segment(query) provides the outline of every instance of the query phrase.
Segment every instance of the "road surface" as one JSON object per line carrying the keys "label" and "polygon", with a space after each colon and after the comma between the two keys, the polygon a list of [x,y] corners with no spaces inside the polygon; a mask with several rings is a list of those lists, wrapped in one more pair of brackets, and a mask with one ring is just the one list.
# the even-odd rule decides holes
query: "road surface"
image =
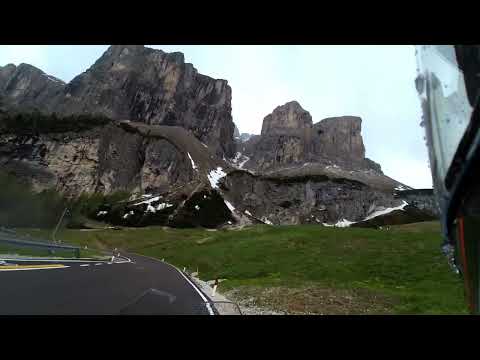
{"label": "road surface", "polygon": [[[206,297],[187,278],[175,268],[163,262],[141,256],[127,254],[131,262],[112,263],[104,262],[69,262],[55,261],[54,263],[66,266],[53,269],[44,269],[0,271],[0,315],[170,315],[211,315],[215,312],[210,305],[205,303]],[[43,264],[38,262],[17,262],[17,264]]]}

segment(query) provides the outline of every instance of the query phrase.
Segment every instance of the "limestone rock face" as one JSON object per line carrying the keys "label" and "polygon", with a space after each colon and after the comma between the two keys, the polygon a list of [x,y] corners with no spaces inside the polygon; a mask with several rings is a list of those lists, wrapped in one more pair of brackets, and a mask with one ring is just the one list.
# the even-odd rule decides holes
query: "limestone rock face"
{"label": "limestone rock face", "polygon": [[18,66],[10,64],[0,68],[0,96],[4,105],[8,107],[20,107],[24,110],[32,110],[36,108],[41,109],[54,98],[60,94],[65,84],[64,82],[52,76],[46,74],[42,71],[31,65],[22,63]]}
{"label": "limestone rock face", "polygon": [[361,133],[362,118],[351,116],[328,118],[314,124],[309,113],[302,108],[298,102],[293,101],[278,107],[270,114],[264,118],[261,135],[249,137],[248,141],[237,143],[237,151],[251,159],[244,166],[250,170],[263,171],[292,166],[303,166],[312,163],[319,163],[325,165],[334,165],[353,170],[364,169],[371,169],[381,173],[380,166],[365,157],[365,149]]}
{"label": "limestone rock face", "polygon": [[361,118],[352,116],[343,116],[324,119],[316,124],[315,123],[314,130],[315,135],[313,138],[313,152],[319,156],[325,157],[338,160],[343,163],[347,163],[351,166],[362,163],[365,159],[365,149],[361,133]]}
{"label": "limestone rock face", "polygon": [[238,170],[230,173],[224,180],[224,194],[236,207],[239,212],[250,214],[255,218],[275,224],[309,224],[336,223],[345,219],[352,222],[359,221],[366,217],[370,210],[378,206],[391,207],[400,205],[402,201],[393,197],[391,193],[358,181],[333,177],[324,175],[292,176],[255,175],[245,171]]}
{"label": "limestone rock face", "polygon": [[312,127],[312,119],[310,114],[302,108],[297,101],[291,101],[274,109],[272,113],[266,116],[263,121],[261,135],[265,135],[282,134],[286,131],[292,130],[294,131]]}
{"label": "limestone rock face", "polygon": [[46,74],[32,66],[24,64],[15,69],[10,64],[0,69],[0,94],[9,105],[25,108],[34,106],[43,112],[66,115],[84,113],[105,115],[115,120],[130,120],[156,125],[179,126],[189,130],[201,141],[211,148],[219,156],[233,157],[235,150],[234,137],[234,125],[231,115],[231,89],[226,80],[214,79],[198,73],[192,64],[185,63],[183,53],[169,53],[140,46],[116,45],[110,47],[87,71],[74,78],[70,83],[66,84]]}
{"label": "limestone rock face", "polygon": [[[379,165],[366,157],[361,131],[362,119],[354,116],[330,117],[314,124],[311,115],[295,100],[276,108],[264,118],[261,135],[239,134],[232,120],[231,111],[232,92],[226,81],[202,75],[178,53],[169,53],[140,46],[111,46],[89,69],[66,84],[27,64],[0,66],[0,118],[9,111],[55,113],[51,118],[62,122],[62,115],[80,114],[105,115],[112,119],[100,124],[96,119],[92,126],[69,132],[54,127],[28,132],[16,131],[14,126],[0,133],[0,169],[31,183],[36,191],[54,188],[68,197],[75,197],[83,193],[111,193],[122,190],[132,194],[130,201],[118,207],[101,209],[97,218],[115,224],[134,226],[152,225],[217,227],[226,225],[255,223],[280,224],[314,224],[361,221],[377,209],[394,208],[407,201],[419,211],[434,213],[433,195],[428,193],[408,193],[411,189],[384,175]],[[402,197],[397,196],[396,189],[404,189]]]}

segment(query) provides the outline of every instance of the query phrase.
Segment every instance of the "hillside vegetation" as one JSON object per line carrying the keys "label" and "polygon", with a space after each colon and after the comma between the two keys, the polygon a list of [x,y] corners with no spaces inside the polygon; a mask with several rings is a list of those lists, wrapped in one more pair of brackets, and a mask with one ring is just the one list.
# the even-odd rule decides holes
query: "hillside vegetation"
{"label": "hillside vegetation", "polygon": [[[165,260],[179,267],[186,267],[191,271],[199,271],[199,277],[205,280],[221,278],[221,291],[229,291],[238,298],[254,298],[257,304],[292,313],[345,314],[467,314],[461,280],[450,270],[444,257],[440,251],[440,230],[438,222],[425,222],[416,224],[392,226],[390,230],[380,230],[361,228],[330,228],[314,225],[292,226],[256,226],[238,230],[173,229],[157,227],[91,231],[65,230],[59,235],[64,241],[106,249],[117,248]],[[41,235],[41,231],[30,231],[32,235]]]}

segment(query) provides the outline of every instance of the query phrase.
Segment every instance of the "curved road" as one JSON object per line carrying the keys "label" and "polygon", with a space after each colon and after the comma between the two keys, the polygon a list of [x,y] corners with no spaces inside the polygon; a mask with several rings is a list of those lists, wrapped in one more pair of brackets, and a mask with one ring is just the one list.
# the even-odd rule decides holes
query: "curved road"
{"label": "curved road", "polygon": [[[208,315],[214,313],[210,305],[205,303],[205,296],[180,272],[172,266],[163,262],[137,255],[127,254],[131,262],[116,262],[112,263],[102,262],[69,262],[55,261],[56,264],[63,264],[69,267],[53,269],[41,269],[21,271],[0,271],[0,315],[159,315]],[[21,265],[26,262],[16,262]]]}

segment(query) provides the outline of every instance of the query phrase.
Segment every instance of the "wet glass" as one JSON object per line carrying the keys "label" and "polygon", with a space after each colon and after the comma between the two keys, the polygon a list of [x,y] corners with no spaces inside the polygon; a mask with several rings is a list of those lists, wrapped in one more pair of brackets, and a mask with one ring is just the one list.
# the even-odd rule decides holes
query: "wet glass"
{"label": "wet glass", "polygon": [[418,70],[418,76],[416,82],[417,90],[420,95],[425,118],[430,118],[432,146],[435,158],[435,169],[438,177],[444,180],[455,153],[468,125],[473,110],[468,100],[463,74],[458,65],[456,58],[454,46],[446,45],[422,45],[416,47]]}

